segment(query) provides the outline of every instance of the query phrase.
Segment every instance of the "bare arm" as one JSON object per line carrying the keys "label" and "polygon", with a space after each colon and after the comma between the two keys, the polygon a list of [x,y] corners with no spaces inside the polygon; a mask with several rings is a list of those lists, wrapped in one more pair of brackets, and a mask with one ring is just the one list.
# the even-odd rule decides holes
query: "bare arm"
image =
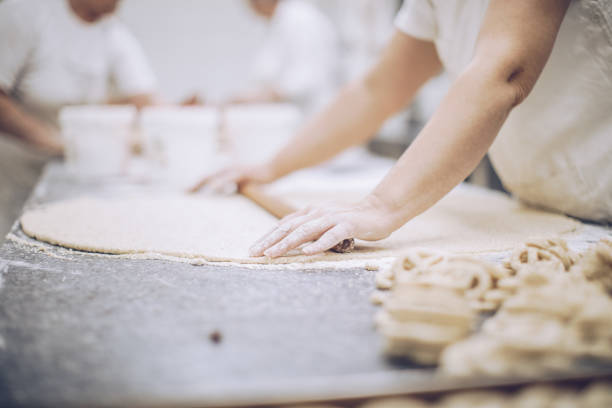
{"label": "bare arm", "polygon": [[252,255],[278,256],[308,241],[317,241],[302,250],[308,254],[322,251],[349,237],[375,240],[383,238],[412,218],[431,206],[461,181],[473,170],[490,146],[511,110],[523,101],[534,85],[550,54],[558,31],[570,0],[516,0],[511,2],[503,0],[491,0],[479,36],[473,60],[453,85],[436,112],[417,138],[390,172],[370,195],[357,205],[331,209],[316,209],[300,213],[288,218],[277,229],[260,240],[252,249]]}
{"label": "bare arm", "polygon": [[474,57],[469,66],[455,82],[434,115],[418,137],[372,194],[393,211],[397,210],[399,216],[394,224],[398,227],[434,204],[473,171],[492,143],[511,110],[525,99],[535,84],[549,56],[569,1],[550,0],[534,2],[527,0],[515,1],[493,0],[488,8],[479,36]]}
{"label": "bare arm", "polygon": [[33,145],[47,153],[56,155],[62,153],[63,149],[62,145],[53,134],[53,131],[31,115],[22,110],[11,98],[2,91],[0,91],[0,131],[6,133]]}
{"label": "bare arm", "polygon": [[388,117],[406,105],[414,96],[417,90],[430,78],[440,71],[441,65],[433,43],[417,39],[398,31],[394,35],[378,63],[361,79],[347,86],[326,109],[314,116],[275,156],[270,162],[254,167],[234,167],[226,169],[205,178],[191,189],[196,191],[208,184],[214,189],[222,189],[229,183],[239,183],[248,181],[263,182],[270,182],[294,171],[323,162],[349,147],[363,142],[370,138]]}
{"label": "bare arm", "polygon": [[310,120],[273,159],[270,166],[278,178],[296,170],[314,165],[329,159],[350,146],[362,143],[371,138],[386,119],[406,105],[414,96],[417,90],[430,78],[440,71],[441,66],[433,43],[416,39],[397,30],[380,61],[364,78],[346,87],[329,107]]}

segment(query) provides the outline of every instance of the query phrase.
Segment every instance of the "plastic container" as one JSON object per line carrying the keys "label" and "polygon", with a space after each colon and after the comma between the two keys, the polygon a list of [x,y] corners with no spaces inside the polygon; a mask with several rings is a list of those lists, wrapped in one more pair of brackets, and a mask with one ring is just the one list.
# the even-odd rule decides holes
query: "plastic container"
{"label": "plastic container", "polygon": [[197,107],[150,107],[143,110],[140,119],[140,127],[144,142],[146,156],[158,164],[165,178],[187,184],[193,181],[204,173],[215,167],[218,153],[218,138],[219,116],[217,108]]}
{"label": "plastic container", "polygon": [[224,119],[224,128],[230,141],[231,148],[235,159],[243,162],[252,163],[265,161],[272,156],[287,143],[291,136],[296,132],[302,121],[302,113],[297,106],[290,104],[249,104],[232,106],[226,109]]}
{"label": "plastic container", "polygon": [[104,105],[80,105],[64,107],[60,112],[59,117],[61,132],[65,147],[66,166],[77,175],[86,177],[97,176],[115,176],[124,174],[127,169],[130,150],[130,141],[133,131],[136,114],[136,110],[134,106]]}

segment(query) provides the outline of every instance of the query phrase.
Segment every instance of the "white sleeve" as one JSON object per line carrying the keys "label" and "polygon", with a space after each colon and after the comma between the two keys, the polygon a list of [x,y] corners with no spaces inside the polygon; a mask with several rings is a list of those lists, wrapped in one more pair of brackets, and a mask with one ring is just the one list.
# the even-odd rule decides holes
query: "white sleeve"
{"label": "white sleeve", "polygon": [[156,92],[157,88],[157,81],[154,73],[141,46],[137,40],[127,29],[118,22],[112,27],[111,36],[112,57],[111,66],[111,78],[116,91],[120,97],[126,97],[138,94],[152,94]]}
{"label": "white sleeve", "polygon": [[433,6],[430,0],[406,0],[395,19],[395,24],[396,28],[408,35],[424,40],[429,40],[433,41],[436,39],[438,30]]}
{"label": "white sleeve", "polygon": [[11,93],[17,85],[20,76],[26,69],[31,55],[36,45],[38,34],[36,30],[37,23],[33,17],[29,14],[26,6],[26,2],[22,2],[6,0],[0,3],[0,89],[6,93]]}

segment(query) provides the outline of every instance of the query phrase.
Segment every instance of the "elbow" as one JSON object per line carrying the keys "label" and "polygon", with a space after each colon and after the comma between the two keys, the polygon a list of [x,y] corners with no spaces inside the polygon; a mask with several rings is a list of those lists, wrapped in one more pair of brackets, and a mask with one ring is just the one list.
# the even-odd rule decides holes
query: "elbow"
{"label": "elbow", "polygon": [[476,57],[465,71],[462,76],[467,76],[480,85],[483,92],[501,105],[505,109],[509,111],[522,103],[529,95],[536,82],[538,76],[529,64],[522,61],[502,58],[498,59],[490,58],[485,61],[483,59]]}
{"label": "elbow", "polygon": [[522,65],[517,65],[512,67],[512,70],[507,74],[505,78],[502,78],[508,88],[511,95],[511,109],[521,104],[527,97],[530,93],[535,83],[535,79],[531,78],[526,68]]}

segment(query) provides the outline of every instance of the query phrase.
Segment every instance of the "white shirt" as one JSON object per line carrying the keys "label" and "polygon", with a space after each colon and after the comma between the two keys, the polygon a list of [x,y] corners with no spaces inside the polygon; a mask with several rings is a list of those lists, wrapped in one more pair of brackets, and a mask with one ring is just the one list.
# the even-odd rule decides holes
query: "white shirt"
{"label": "white shirt", "polygon": [[[520,198],[528,203],[583,218],[612,221],[612,2],[605,0],[574,0],[571,4],[561,26],[551,55],[539,79],[527,99],[513,110],[503,126],[489,152],[493,164],[506,188]],[[440,59],[451,76],[456,77],[465,69],[472,58],[479,31],[489,0],[408,0],[396,18],[397,29],[417,38],[434,41]]]}
{"label": "white shirt", "polygon": [[339,62],[337,36],[332,24],[328,18],[312,4],[299,0],[282,0],[278,4],[268,30],[265,41],[253,64],[253,80],[257,85],[271,87],[298,104],[308,112],[318,109],[332,96],[336,87],[337,73]]}
{"label": "white shirt", "polygon": [[0,89],[17,100],[27,110],[52,124],[57,124],[57,114],[61,107],[70,104],[104,103],[112,96],[121,97],[154,92],[156,83],[154,75],[139,44],[116,17],[108,16],[94,23],[87,23],[74,14],[67,0],[4,0],[0,6]]}
{"label": "white shirt", "polygon": [[342,64],[343,82],[354,80],[362,76],[375,63],[394,32],[392,23],[398,8],[398,0],[351,0],[348,8],[346,2],[337,2],[336,12],[342,45]]}

